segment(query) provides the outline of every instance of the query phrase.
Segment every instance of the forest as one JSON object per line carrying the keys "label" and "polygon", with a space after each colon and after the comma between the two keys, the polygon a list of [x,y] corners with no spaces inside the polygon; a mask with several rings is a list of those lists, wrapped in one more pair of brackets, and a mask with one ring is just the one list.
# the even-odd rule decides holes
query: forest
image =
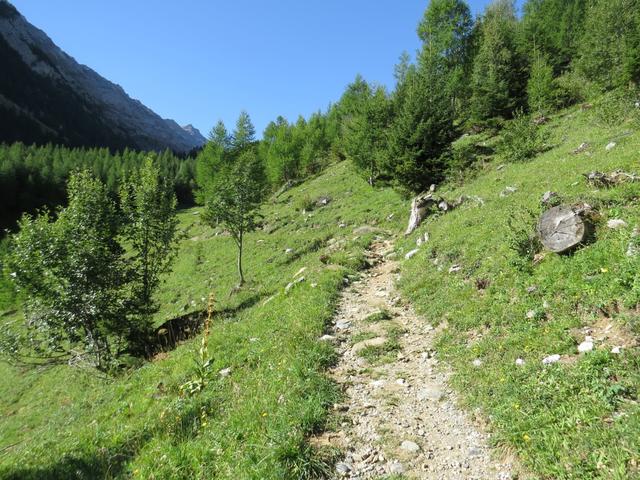
{"label": "forest", "polygon": [[[476,20],[463,0],[435,0],[430,3],[416,31],[423,44],[413,60],[405,51],[394,68],[396,84],[392,92],[357,75],[338,101],[307,119],[300,117],[293,122],[280,116],[268,124],[259,141],[252,130],[250,140],[263,166],[269,188],[273,190],[290,181],[314,175],[330,164],[347,158],[355,164],[372,185],[377,182],[389,183],[407,192],[417,192],[468,167],[474,152],[453,150],[450,143],[464,133],[487,129],[500,130],[513,117],[535,120],[562,107],[588,101],[606,91],[615,90],[632,102],[637,100],[637,85],[640,78],[640,10],[635,0],[528,0],[519,16],[512,1],[494,0]],[[68,149],[61,146],[26,147],[18,144],[0,149],[0,180],[3,198],[2,226],[7,227],[23,212],[33,212],[37,207],[58,205],[64,200],[64,183],[72,170],[88,168],[113,190],[125,173],[145,155],[126,150],[111,155],[106,149]],[[210,134],[208,143],[196,158],[181,160],[166,152],[159,156],[163,174],[174,182],[180,203],[189,204],[194,196],[196,164],[212,164],[230,145],[226,127],[219,121]]]}

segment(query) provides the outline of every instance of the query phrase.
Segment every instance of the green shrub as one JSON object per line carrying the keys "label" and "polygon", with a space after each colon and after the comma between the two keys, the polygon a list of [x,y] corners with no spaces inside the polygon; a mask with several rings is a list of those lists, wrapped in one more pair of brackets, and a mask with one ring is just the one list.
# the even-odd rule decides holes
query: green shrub
{"label": "green shrub", "polygon": [[505,160],[509,162],[523,162],[529,160],[542,150],[543,142],[539,127],[531,119],[520,110],[515,113],[514,119],[506,123],[501,135],[502,139],[497,148],[498,154]]}

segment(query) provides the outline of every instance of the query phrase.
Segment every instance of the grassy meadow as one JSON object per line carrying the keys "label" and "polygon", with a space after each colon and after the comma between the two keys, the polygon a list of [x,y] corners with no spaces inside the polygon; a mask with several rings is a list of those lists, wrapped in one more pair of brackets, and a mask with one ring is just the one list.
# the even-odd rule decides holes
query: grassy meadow
{"label": "grassy meadow", "polygon": [[[400,197],[391,190],[373,190],[343,162],[323,174],[267,203],[263,209],[264,228],[246,237],[245,271],[248,284],[239,291],[233,289],[237,283],[235,243],[228,235],[201,225],[197,207],[179,214],[183,236],[177,261],[160,290],[161,309],[155,323],[206,309],[208,293],[213,292],[217,304],[207,350],[212,361],[210,382],[203,391],[191,397],[180,394],[180,386],[194,378],[194,366],[201,343],[200,336],[117,378],[100,378],[93,372],[62,366],[38,370],[21,370],[0,363],[0,479],[175,478],[281,479],[286,478],[315,478],[326,473],[329,452],[314,452],[305,442],[306,437],[326,424],[328,407],[336,401],[338,393],[323,371],[335,358],[332,346],[318,341],[333,314],[339,291],[365,262],[364,253],[374,233],[354,234],[354,230],[365,225],[381,228],[381,234],[397,234],[402,227],[404,208]],[[303,267],[304,279],[285,294],[285,287]],[[302,214],[321,196],[331,197],[329,203]],[[228,376],[218,375],[222,369],[231,369]]]}

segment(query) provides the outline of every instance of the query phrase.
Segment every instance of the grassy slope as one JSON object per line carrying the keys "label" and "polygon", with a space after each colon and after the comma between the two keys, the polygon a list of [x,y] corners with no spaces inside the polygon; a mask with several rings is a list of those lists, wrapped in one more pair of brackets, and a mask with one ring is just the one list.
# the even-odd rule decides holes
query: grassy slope
{"label": "grassy slope", "polygon": [[[182,226],[189,230],[174,271],[161,291],[163,307],[157,323],[201,308],[210,289],[220,301],[209,350],[215,360],[214,371],[232,366],[231,377],[216,380],[195,399],[179,399],[178,386],[192,377],[191,365],[200,341],[187,342],[163,358],[122,378],[108,381],[63,367],[40,373],[16,371],[0,364],[0,478],[90,478],[97,477],[186,478],[296,478],[323,467],[317,456],[305,446],[304,437],[326,421],[326,408],[337,394],[321,373],[334,354],[316,341],[330,316],[344,276],[358,267],[370,235],[354,240],[353,227],[375,223],[397,234],[406,219],[406,206],[391,190],[372,191],[342,163],[316,179],[284,195],[279,203],[265,207],[266,221],[274,233],[257,232],[248,237],[248,288],[236,295],[227,296],[235,281],[235,251],[230,239],[198,225],[197,209],[181,215]],[[640,409],[635,401],[640,380],[640,359],[636,350],[627,349],[618,357],[600,344],[594,353],[576,356],[579,328],[599,322],[603,309],[612,317],[606,321],[635,339],[640,329],[635,308],[640,292],[637,276],[640,259],[625,256],[634,224],[640,224],[639,184],[599,191],[587,185],[581,175],[594,169],[639,171],[640,134],[622,137],[610,153],[603,148],[611,139],[630,129],[627,124],[612,129],[596,122],[595,112],[568,111],[553,119],[547,128],[553,148],[529,163],[496,168],[501,160],[489,161],[481,174],[461,188],[444,190],[446,196],[478,195],[486,201],[482,208],[471,202],[455,211],[427,221],[413,236],[397,243],[401,253],[414,248],[416,236],[428,230],[432,237],[416,256],[405,263],[401,288],[430,322],[447,321],[439,352],[455,369],[454,381],[471,408],[479,407],[492,420],[496,442],[516,450],[527,465],[539,478],[638,478],[637,460],[640,456]],[[540,213],[539,199],[546,190],[556,190],[568,201],[586,201],[597,207],[605,219],[622,217],[630,226],[615,232],[600,224],[595,242],[568,256],[548,255],[537,265],[522,260],[509,247],[508,216],[516,214],[518,227],[531,232],[535,218],[521,212]],[[350,268],[325,268],[319,260],[331,235],[349,240],[331,259]],[[321,195],[330,195],[334,201],[306,219],[293,208]],[[307,280],[285,296],[282,288],[303,265]],[[543,368],[539,360],[552,353],[564,354],[565,362]],[[591,154],[570,155],[570,151],[584,141],[591,143]],[[517,186],[517,192],[502,199],[499,194],[507,186]],[[447,273],[455,262],[463,267],[458,274]],[[276,298],[263,308],[263,300],[276,293]],[[524,358],[527,364],[516,368],[515,358]],[[487,288],[479,291],[475,280],[483,280]],[[483,361],[481,368],[471,366],[477,357]],[[466,137],[465,142],[486,140],[481,137]]]}
{"label": "grassy slope", "polygon": [[[427,319],[435,323],[446,321],[448,326],[439,342],[440,354],[455,367],[454,382],[471,408],[480,407],[492,422],[497,434],[496,441],[516,450],[527,466],[540,478],[575,479],[598,478],[639,478],[640,438],[640,408],[636,400],[640,383],[640,355],[636,349],[624,349],[622,355],[610,354],[612,344],[597,343],[594,352],[578,357],[577,346],[584,338],[579,329],[599,323],[625,333],[629,342],[640,335],[640,319],[636,310],[640,297],[640,256],[626,257],[634,225],[640,225],[640,183],[599,190],[589,186],[581,174],[596,170],[607,172],[618,169],[640,173],[640,133],[628,123],[611,128],[598,121],[600,113],[596,110],[563,112],[546,128],[552,148],[529,163],[508,165],[499,171],[499,159],[485,166],[487,171],[461,188],[445,191],[444,196],[477,195],[486,201],[482,208],[472,202],[451,213],[431,219],[399,247],[403,252],[415,247],[415,238],[428,230],[432,239],[404,266],[401,287]],[[519,258],[509,246],[510,230],[507,219],[514,214],[516,228],[533,233],[542,194],[548,190],[557,191],[566,202],[585,201],[598,209],[604,219],[597,229],[596,241],[570,255],[547,254],[539,264]],[[555,353],[564,355],[563,363],[543,367],[541,359]],[[607,229],[606,220],[621,217],[629,226],[619,230]],[[630,130],[633,134],[617,139],[617,146],[609,152],[604,149],[610,140]],[[570,154],[583,141],[591,144],[590,153]],[[518,191],[501,199],[500,194],[509,185]],[[489,281],[484,291],[478,288],[476,280]],[[459,273],[448,273],[453,264],[462,265]],[[522,368],[515,365],[517,357],[527,362]],[[476,358],[483,362],[481,367],[472,366]],[[538,290],[528,293],[532,285]],[[604,310],[609,318],[602,320]]]}
{"label": "grassy slope", "polygon": [[[248,285],[242,292],[228,295],[236,282],[235,249],[231,239],[198,224],[197,209],[181,213],[181,226],[188,232],[175,267],[161,291],[162,307],[157,323],[204,307],[204,299],[212,289],[219,303],[208,350],[214,360],[212,381],[204,391],[193,398],[180,398],[179,386],[193,377],[192,367],[200,339],[184,343],[167,356],[115,380],[102,379],[64,366],[40,372],[20,371],[0,364],[0,478],[192,478],[267,479],[302,478],[325,468],[318,456],[305,445],[304,438],[325,423],[327,408],[337,398],[335,389],[322,372],[332,359],[333,349],[317,341],[331,316],[343,279],[362,264],[364,250],[374,235],[355,236],[352,230],[362,225],[378,225],[396,234],[401,228],[402,202],[392,190],[373,191],[343,163],[328,170],[321,176],[283,195],[278,202],[264,207],[265,221],[274,232],[259,231],[248,236],[245,261]],[[294,207],[328,194],[334,201],[305,217]],[[347,242],[331,258],[334,265],[326,266],[319,261],[331,236]],[[306,280],[284,295],[284,288],[302,266]],[[216,372],[231,366],[231,376],[221,379]],[[263,300],[276,295],[265,307]]]}

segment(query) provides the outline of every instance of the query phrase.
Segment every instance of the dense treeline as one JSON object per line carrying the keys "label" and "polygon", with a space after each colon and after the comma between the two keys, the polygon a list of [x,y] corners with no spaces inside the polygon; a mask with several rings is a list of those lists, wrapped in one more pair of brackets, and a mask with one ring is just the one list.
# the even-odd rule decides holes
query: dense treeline
{"label": "dense treeline", "polygon": [[[148,154],[126,149],[122,153],[111,154],[107,148],[95,149],[72,149],[56,146],[25,146],[19,142],[10,146],[0,145],[0,227],[7,228],[12,227],[23,212],[32,212],[44,206],[54,206],[64,204],[67,195],[65,186],[72,171],[79,170],[87,170],[105,183],[108,191],[113,195],[118,189],[123,179],[139,167]],[[179,201],[184,204],[190,204],[194,201],[192,196],[195,162],[192,158],[180,159],[168,151],[155,155],[157,165],[163,177],[173,184]]]}
{"label": "dense treeline", "polygon": [[[370,182],[385,181],[409,191],[418,191],[468,164],[468,158],[459,159],[450,142],[466,131],[500,127],[517,116],[519,133],[527,132],[528,115],[545,115],[558,108],[589,100],[609,90],[618,89],[629,102],[637,99],[640,76],[640,0],[527,0],[520,18],[512,0],[495,0],[474,20],[464,0],[431,0],[416,30],[422,44],[413,64],[408,54],[404,53],[395,69],[397,83],[393,91],[368,83],[359,75],[346,89],[342,97],[325,112],[313,114],[308,121],[301,117],[292,123],[280,116],[265,129],[259,152],[272,187],[313,174],[332,161],[350,158]],[[212,151],[209,147],[200,155],[203,160]]]}

